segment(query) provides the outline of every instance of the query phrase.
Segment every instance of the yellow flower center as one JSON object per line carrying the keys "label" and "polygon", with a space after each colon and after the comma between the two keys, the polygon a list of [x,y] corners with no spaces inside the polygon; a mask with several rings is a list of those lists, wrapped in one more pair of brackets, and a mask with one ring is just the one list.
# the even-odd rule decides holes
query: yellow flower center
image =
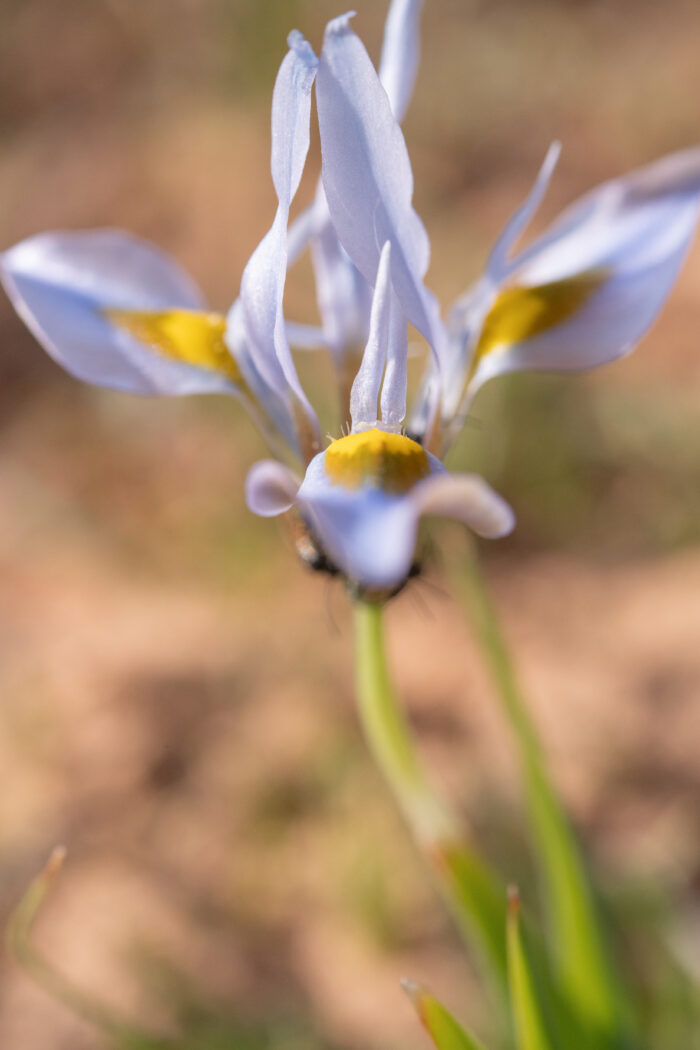
{"label": "yellow flower center", "polygon": [[226,346],[224,339],[226,324],[225,318],[215,313],[178,309],[159,311],[147,311],[120,309],[103,310],[105,317],[114,324],[123,329],[140,342],[157,352],[172,359],[221,374],[243,389],[245,384],[237,364]]}
{"label": "yellow flower center", "polygon": [[332,482],[349,489],[357,489],[364,485],[375,487],[391,494],[402,494],[408,492],[416,483],[429,474],[429,461],[425,450],[416,442],[406,436],[374,428],[334,440],[326,451],[324,461],[326,473]]}

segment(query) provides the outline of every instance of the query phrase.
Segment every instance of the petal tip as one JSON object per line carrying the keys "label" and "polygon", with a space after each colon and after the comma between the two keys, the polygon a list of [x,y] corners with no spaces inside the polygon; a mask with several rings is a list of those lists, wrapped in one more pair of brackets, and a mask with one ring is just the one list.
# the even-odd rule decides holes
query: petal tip
{"label": "petal tip", "polygon": [[318,59],[313,49],[310,44],[299,30],[294,29],[289,34],[287,38],[287,44],[291,51],[302,61],[311,68],[315,69],[318,64]]}
{"label": "petal tip", "polygon": [[299,486],[299,481],[290,469],[276,460],[264,460],[255,464],[248,473],[245,484],[245,497],[248,508],[255,514],[262,517],[272,517],[284,513],[292,507],[296,499]]}
{"label": "petal tip", "polygon": [[356,16],[357,12],[352,10],[333,19],[327,24],[325,34],[326,38],[338,37],[346,34],[352,32],[350,25],[350,20]]}

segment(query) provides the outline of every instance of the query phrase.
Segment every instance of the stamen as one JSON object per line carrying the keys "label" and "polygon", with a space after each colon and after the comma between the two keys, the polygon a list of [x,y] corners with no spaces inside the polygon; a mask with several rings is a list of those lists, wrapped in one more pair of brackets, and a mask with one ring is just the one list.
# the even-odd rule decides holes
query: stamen
{"label": "stamen", "polygon": [[326,451],[324,461],[326,473],[332,482],[349,489],[356,489],[366,485],[391,494],[404,494],[429,473],[428,455],[418,443],[404,435],[374,428],[340,438],[333,442]]}

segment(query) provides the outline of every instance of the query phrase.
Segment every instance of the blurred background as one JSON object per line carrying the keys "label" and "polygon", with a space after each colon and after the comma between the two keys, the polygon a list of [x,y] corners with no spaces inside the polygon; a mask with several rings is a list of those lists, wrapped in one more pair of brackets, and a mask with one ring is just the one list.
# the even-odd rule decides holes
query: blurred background
{"label": "blurred background", "polygon": [[[33,341],[2,297],[0,306],[0,915],[5,918],[57,841],[69,848],[69,862],[36,932],[44,951],[84,987],[191,1049],[427,1046],[397,982],[405,974],[431,985],[460,1016],[484,1024],[484,998],[360,737],[353,710],[350,617],[341,585],[304,573],[277,524],[253,518],[244,507],[241,483],[263,446],[233,402],[215,397],[153,402],[86,388],[62,373]],[[483,390],[451,463],[483,472],[517,509],[515,537],[484,549],[487,570],[559,784],[629,930],[663,921],[673,901],[677,918],[663,926],[664,945],[696,967],[700,929],[700,248],[694,249],[660,322],[633,357],[586,378],[520,377]],[[319,48],[325,21],[343,8],[320,0],[0,0],[0,247],[47,228],[119,225],[159,243],[191,269],[215,308],[225,309],[237,293],[242,267],[272,219],[275,202],[269,174],[269,103],[287,32],[297,26]],[[565,150],[540,222],[595,183],[700,140],[700,7],[692,0],[661,4],[644,0],[425,0],[421,73],[405,129],[416,177],[416,204],[433,238],[429,284],[446,304],[478,274],[494,236],[528,189],[551,139],[562,138]],[[467,625],[436,554],[429,572],[390,607],[388,627],[398,683],[434,777],[508,876],[528,884],[513,753]],[[104,1039],[40,991],[4,956],[0,965],[0,1045],[8,1050],[98,1050]],[[286,314],[301,321],[315,318],[310,269],[306,261],[290,273]],[[356,28],[377,60],[386,4],[358,0]],[[306,356],[299,366],[312,395],[330,404],[330,371],[321,358]],[[316,137],[298,207],[311,199],[320,162]]]}

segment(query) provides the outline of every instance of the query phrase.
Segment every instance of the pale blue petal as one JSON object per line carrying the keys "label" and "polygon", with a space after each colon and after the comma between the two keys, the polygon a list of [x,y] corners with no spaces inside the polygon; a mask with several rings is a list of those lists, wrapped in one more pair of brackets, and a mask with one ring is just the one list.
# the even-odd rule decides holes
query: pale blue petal
{"label": "pale blue petal", "polygon": [[[292,405],[292,396],[289,388],[284,386],[281,394],[265,380],[256,366],[257,357],[250,350],[241,301],[237,299],[233,304],[228,315],[225,339],[230,351],[237,362],[248,387],[253,394],[256,402],[279,433],[288,447],[296,456],[303,458]],[[269,431],[264,421],[260,421],[262,430]],[[276,443],[272,450],[278,451]]]}
{"label": "pale blue petal", "polygon": [[319,218],[316,200],[297,216],[289,227],[287,237],[287,264],[290,268],[303,253],[317,234],[319,223]]}
{"label": "pale blue petal", "polygon": [[441,474],[435,473],[417,484],[410,495],[418,514],[448,517],[462,522],[482,538],[497,539],[509,534],[515,526],[515,516],[509,504],[489,486],[483,478],[474,474]]}
{"label": "pale blue petal", "polygon": [[[298,506],[307,518],[323,549],[348,578],[363,587],[376,589],[397,586],[407,577],[414,555],[418,521],[418,515],[409,496],[390,495],[376,488],[347,489],[331,483],[326,473],[323,452],[310,463],[297,496]],[[442,473],[445,468],[431,456],[431,469]]]}
{"label": "pale blue petal", "polygon": [[0,277],[18,313],[48,353],[71,374],[89,383],[142,395],[179,395],[199,393],[235,393],[234,384],[222,374],[170,359],[141,344],[125,330],[110,323],[101,311],[108,308],[154,311],[176,308],[199,310],[205,307],[201,292],[176,262],[147,242],[115,229],[84,231],[59,231],[40,234],[22,242],[0,255]]}
{"label": "pale blue petal", "polygon": [[364,46],[350,28],[347,15],[328,24],[317,79],[317,97],[321,138],[323,181],[332,221],[345,250],[368,282],[372,283],[377,270],[380,250],[388,239],[392,245],[392,284],[408,320],[424,335],[439,358],[444,337],[437,301],[422,283],[429,261],[429,242],[421,220],[412,206],[413,178],[405,140]]}
{"label": "pale blue petal", "polygon": [[513,527],[514,519],[511,509],[481,478],[471,475],[449,475],[439,460],[429,455],[430,475],[404,495],[391,495],[373,486],[350,490],[330,482],[324,466],[325,453],[321,453],[310,463],[304,480],[296,495],[296,503],[307,518],[323,549],[351,581],[369,589],[391,588],[400,585],[407,576],[414,558],[419,518],[425,514],[436,514],[452,517],[463,522],[481,535],[492,538],[504,535]]}
{"label": "pale blue petal", "polygon": [[353,429],[369,424],[375,424],[378,418],[378,406],[379,394],[387,356],[390,328],[391,300],[390,266],[391,260],[391,244],[387,241],[382,250],[380,258],[372,304],[369,336],[360,367],[353,383],[350,399],[350,412]]}
{"label": "pale blue petal", "polygon": [[339,368],[346,352],[364,346],[368,338],[372,293],[368,283],[352,262],[339,241],[331,221],[322,184],[317,193],[317,206],[322,219],[312,244],[312,259],[314,270],[318,305],[326,341],[336,363]]}
{"label": "pale blue petal", "polygon": [[406,319],[396,296],[392,293],[388,340],[387,361],[380,401],[382,423],[391,429],[398,430],[406,415],[408,340],[408,331]]}
{"label": "pale blue petal", "polygon": [[605,183],[569,208],[553,226],[517,257],[511,269],[509,284],[535,287],[587,274],[593,276],[593,291],[570,316],[535,335],[485,354],[468,389],[470,397],[489,377],[516,370],[577,370],[595,367],[629,353],[655,320],[673,287],[694,236],[700,212],[700,148],[675,154],[625,177]]}
{"label": "pale blue petal", "polygon": [[399,123],[403,121],[412,96],[420,58],[420,16],[424,0],[392,0],[386,20],[379,72],[380,80],[387,93],[394,115]]}
{"label": "pale blue petal", "polygon": [[488,274],[496,284],[504,278],[510,268],[508,260],[517,240],[526,229],[541,204],[550,182],[561,152],[561,144],[555,141],[550,147],[533,186],[527,198],[510,219],[491,252],[486,269]]}
{"label": "pale blue petal", "polygon": [[246,266],[241,283],[241,300],[249,350],[256,368],[271,388],[282,398],[290,388],[303,407],[314,431],[319,432],[315,414],[299,383],[287,337],[283,313],[283,297],[287,263],[287,228],[291,201],[298,187],[309,146],[310,97],[318,61],[301,34],[289,34],[290,50],[281,65],[273,94],[271,171],[279,203],[273,225],[260,243]]}
{"label": "pale blue petal", "polygon": [[327,347],[327,342],[326,337],[322,328],[318,326],[295,322],[287,321],[286,326],[287,338],[291,347],[296,349],[305,350],[315,350]]}
{"label": "pale blue petal", "polygon": [[245,485],[246,502],[250,510],[258,516],[267,517],[276,516],[290,509],[295,501],[300,483],[295,474],[286,466],[275,460],[264,460],[255,464],[248,473]]}
{"label": "pale blue petal", "polygon": [[686,249],[694,231],[700,194],[700,147],[670,155],[630,174],[603,184],[566,209],[550,228],[514,259],[514,272],[519,280],[539,283],[558,279],[598,267],[620,268],[633,272],[662,261]]}

